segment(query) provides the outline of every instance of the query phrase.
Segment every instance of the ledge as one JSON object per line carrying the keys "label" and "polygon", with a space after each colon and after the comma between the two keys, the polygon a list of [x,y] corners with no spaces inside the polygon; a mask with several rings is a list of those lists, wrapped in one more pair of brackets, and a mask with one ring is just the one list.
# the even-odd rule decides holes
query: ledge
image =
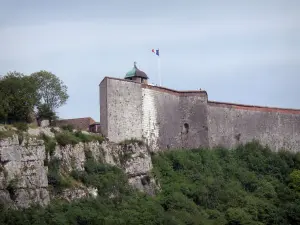
{"label": "ledge", "polygon": [[101,82],[101,83],[106,79],[118,80],[119,81],[135,83],[141,85],[142,88],[154,90],[161,92],[168,93],[176,95],[185,96],[199,96],[208,98],[207,97],[207,92],[203,90],[198,90],[184,91],[180,91],[171,89],[164,87],[157,86],[146,84],[142,84],[138,82],[133,81],[124,79],[109,77],[105,77]]}

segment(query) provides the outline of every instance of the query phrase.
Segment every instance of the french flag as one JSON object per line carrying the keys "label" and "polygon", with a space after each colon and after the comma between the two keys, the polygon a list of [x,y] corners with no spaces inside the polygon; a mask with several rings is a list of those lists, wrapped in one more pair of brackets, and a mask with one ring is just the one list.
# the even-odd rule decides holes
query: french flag
{"label": "french flag", "polygon": [[153,54],[154,52],[158,57],[159,55],[159,49],[155,50],[156,49],[152,49]]}

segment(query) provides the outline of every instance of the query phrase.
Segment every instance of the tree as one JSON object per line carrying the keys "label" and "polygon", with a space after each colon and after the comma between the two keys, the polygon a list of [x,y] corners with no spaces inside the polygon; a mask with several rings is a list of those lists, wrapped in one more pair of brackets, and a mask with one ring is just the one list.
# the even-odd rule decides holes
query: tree
{"label": "tree", "polygon": [[1,77],[0,82],[0,121],[9,123],[14,122],[31,122],[31,115],[34,110],[34,106],[37,104],[38,100],[37,92],[37,88],[36,84],[30,76],[25,76],[24,74],[16,72],[8,72],[5,76]]}
{"label": "tree", "polygon": [[67,90],[67,86],[55,75],[53,73],[42,70],[40,71],[32,74],[31,76],[35,81],[38,88],[39,104],[39,105],[44,104],[48,105],[49,108],[54,112],[55,109],[65,104],[69,96],[68,97]]}
{"label": "tree", "polygon": [[45,104],[39,104],[37,107],[37,119],[39,122],[44,119],[48,119],[50,122],[51,123],[55,120],[57,119],[56,114],[55,112],[50,109],[49,105]]}

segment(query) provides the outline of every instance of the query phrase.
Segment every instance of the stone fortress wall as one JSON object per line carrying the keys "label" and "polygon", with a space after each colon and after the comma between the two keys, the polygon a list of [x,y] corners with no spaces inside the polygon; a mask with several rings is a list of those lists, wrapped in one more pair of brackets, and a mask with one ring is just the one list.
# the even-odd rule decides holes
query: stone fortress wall
{"label": "stone fortress wall", "polygon": [[279,150],[281,147],[291,151],[300,151],[300,110],[261,107],[208,101],[208,97],[206,91],[186,91],[182,92],[160,87],[143,84],[121,79],[105,77],[100,85],[100,117],[102,133],[112,141],[117,142],[132,138],[143,140],[155,151],[171,148],[193,148],[222,146],[231,148],[240,143],[244,143],[256,139],[263,144],[267,144],[274,150]]}

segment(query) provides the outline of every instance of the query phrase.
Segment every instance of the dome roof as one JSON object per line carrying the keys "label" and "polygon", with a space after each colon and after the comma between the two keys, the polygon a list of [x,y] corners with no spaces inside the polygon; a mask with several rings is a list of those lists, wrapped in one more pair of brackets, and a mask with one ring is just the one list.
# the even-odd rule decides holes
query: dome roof
{"label": "dome roof", "polygon": [[137,68],[136,63],[137,62],[134,62],[134,66],[130,71],[126,73],[125,79],[127,78],[136,77],[140,77],[146,79],[148,79],[148,77],[145,72],[142,71]]}

